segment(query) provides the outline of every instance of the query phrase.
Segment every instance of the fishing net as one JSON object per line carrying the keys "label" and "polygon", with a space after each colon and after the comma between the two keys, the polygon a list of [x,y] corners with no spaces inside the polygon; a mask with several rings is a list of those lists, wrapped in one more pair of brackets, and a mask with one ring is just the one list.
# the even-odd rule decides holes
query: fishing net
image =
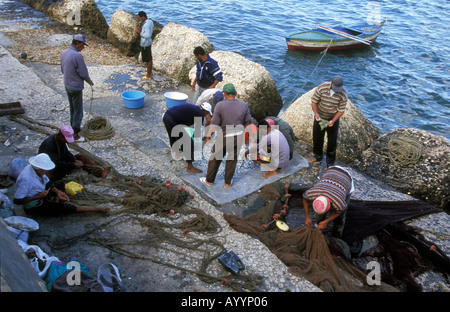
{"label": "fishing net", "polygon": [[[262,278],[244,270],[238,274],[231,274],[218,264],[217,258],[227,252],[219,235],[222,229],[217,220],[203,211],[189,190],[157,177],[147,176],[139,177],[123,175],[107,162],[77,145],[72,145],[71,148],[85,155],[97,164],[103,167],[111,166],[112,179],[99,178],[82,171],[76,171],[54,185],[64,190],[64,184],[72,180],[84,186],[84,191],[72,197],[71,202],[77,205],[92,207],[108,205],[113,207],[108,218],[100,217],[93,227],[74,237],[60,237],[47,244],[57,250],[64,250],[85,244],[100,246],[125,257],[159,264],[164,266],[196,275],[205,283],[222,283],[236,291],[257,291],[262,284]],[[48,124],[34,120],[25,116],[15,116],[11,119],[32,130],[49,135],[54,127]],[[157,256],[160,249],[174,255],[172,261],[167,261]],[[132,234],[128,233],[122,238],[118,233],[122,228],[131,229]]]}
{"label": "fishing net", "polygon": [[[382,280],[381,285],[370,285],[367,281],[367,275],[370,271],[366,266],[369,261],[376,259],[373,255],[367,254],[363,258],[353,259],[346,255],[344,246],[349,249],[348,245],[342,240],[323,234],[327,232],[311,227],[303,226],[284,232],[278,229],[273,220],[286,218],[290,214],[299,209],[303,210],[302,195],[307,187],[295,190],[289,189],[281,183],[273,183],[263,188],[261,195],[264,200],[264,206],[256,212],[243,218],[232,215],[224,216],[232,228],[239,232],[246,233],[258,238],[281,260],[288,266],[291,272],[308,280],[325,291],[399,291],[395,287],[383,281],[396,281],[395,285],[409,283],[410,289],[415,290],[419,288],[411,278],[411,274],[404,274],[404,279],[400,281],[401,277],[395,277],[394,273],[402,275],[402,272],[386,272],[382,270]],[[388,244],[386,236],[381,237],[387,246],[381,252],[383,256],[391,261],[387,267],[392,265],[392,258],[388,252],[398,253],[402,250],[399,246],[392,243]],[[416,259],[418,254],[414,251],[406,250],[398,258],[396,263],[407,263],[409,259]],[[364,225],[359,226],[349,211],[346,216],[351,219],[346,226],[364,229]],[[410,216],[438,211],[429,207],[409,214]],[[378,228],[370,228],[366,234],[375,232],[387,225],[383,219]],[[413,270],[418,267],[406,266],[406,270]],[[370,210],[366,210],[365,214],[369,220]],[[401,219],[405,219],[405,214],[401,214]],[[398,220],[398,215],[393,218]],[[383,205],[379,201],[377,205]],[[359,216],[363,216],[362,212]]]}

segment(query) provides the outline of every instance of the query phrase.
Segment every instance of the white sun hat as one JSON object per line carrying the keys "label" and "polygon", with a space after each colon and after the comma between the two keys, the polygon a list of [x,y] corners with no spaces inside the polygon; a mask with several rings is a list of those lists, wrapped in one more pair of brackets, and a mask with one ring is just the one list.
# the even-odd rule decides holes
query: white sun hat
{"label": "white sun hat", "polygon": [[41,153],[36,156],[30,157],[29,162],[33,167],[44,170],[51,170],[55,168],[55,164],[53,163],[48,155],[44,153]]}

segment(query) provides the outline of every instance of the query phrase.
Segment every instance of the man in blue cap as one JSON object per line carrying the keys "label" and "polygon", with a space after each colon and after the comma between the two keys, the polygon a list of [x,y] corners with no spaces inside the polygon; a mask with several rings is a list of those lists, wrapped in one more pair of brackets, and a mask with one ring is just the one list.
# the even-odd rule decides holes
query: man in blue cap
{"label": "man in blue cap", "polygon": [[84,35],[80,34],[73,35],[72,45],[61,54],[61,70],[64,76],[64,84],[68,97],[70,108],[70,124],[74,131],[74,137],[75,141],[82,141],[84,140],[79,134],[81,130],[81,126],[83,114],[83,96],[82,92],[84,88],[84,82],[86,81],[92,88],[94,84],[89,75],[88,70],[81,52],[85,46],[88,46]]}

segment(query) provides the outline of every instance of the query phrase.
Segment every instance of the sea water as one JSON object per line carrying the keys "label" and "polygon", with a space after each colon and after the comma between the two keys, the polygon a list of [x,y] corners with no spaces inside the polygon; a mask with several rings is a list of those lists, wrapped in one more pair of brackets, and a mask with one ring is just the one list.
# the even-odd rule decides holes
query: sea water
{"label": "sea water", "polygon": [[[337,74],[344,76],[344,86],[351,100],[382,133],[401,127],[421,129],[450,139],[449,127],[450,117],[449,91],[450,51],[448,36],[450,20],[450,2],[444,0],[352,1],[337,0],[332,2],[287,0],[282,1],[266,0],[248,0],[244,1],[226,0],[201,1],[197,0],[174,1],[170,0],[137,1],[97,0],[97,4],[109,24],[113,13],[120,8],[137,14],[142,9],[152,19],[164,25],[170,22],[178,23],[197,30],[206,35],[217,50],[237,52],[249,59],[262,65],[269,71],[283,100],[284,110],[303,94]],[[364,23],[381,21],[385,17],[389,18],[380,36],[372,46],[346,51],[329,51],[324,55],[319,52],[288,51],[285,37],[300,30],[306,30],[319,25],[328,26],[343,25],[350,26]]]}

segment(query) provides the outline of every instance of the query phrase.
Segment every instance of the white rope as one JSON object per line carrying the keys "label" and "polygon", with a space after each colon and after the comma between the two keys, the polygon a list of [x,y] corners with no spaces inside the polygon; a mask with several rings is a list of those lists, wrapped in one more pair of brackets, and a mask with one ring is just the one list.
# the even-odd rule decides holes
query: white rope
{"label": "white rope", "polygon": [[299,92],[298,92],[292,101],[286,108],[286,109],[297,99],[299,95],[303,90],[305,86],[309,81],[312,76],[318,67],[322,60],[326,54],[329,48],[330,47],[333,40],[333,38],[332,38],[329,43],[327,47],[324,51],[320,52],[322,53],[322,56],[312,72],[306,81],[303,85]]}

